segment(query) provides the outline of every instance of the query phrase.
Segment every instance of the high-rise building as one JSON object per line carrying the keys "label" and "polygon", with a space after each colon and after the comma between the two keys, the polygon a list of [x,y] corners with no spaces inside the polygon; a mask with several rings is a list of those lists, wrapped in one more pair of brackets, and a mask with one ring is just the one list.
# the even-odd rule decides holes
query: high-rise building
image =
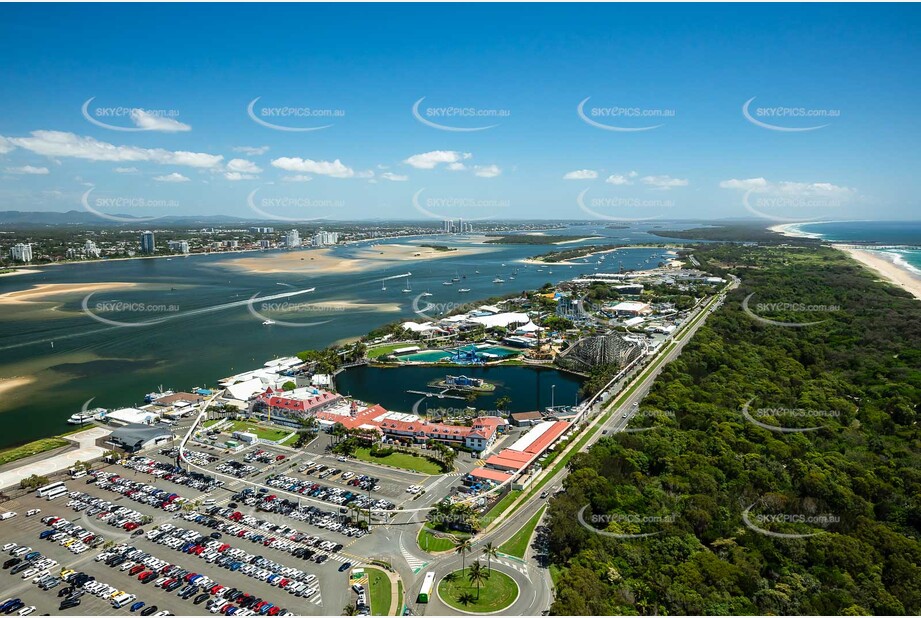
{"label": "high-rise building", "polygon": [[168,240],[168,246],[169,250],[186,254],[190,252],[188,241],[184,240]]}
{"label": "high-rise building", "polygon": [[94,241],[90,240],[86,240],[84,246],[84,255],[88,258],[100,258],[101,252]]}
{"label": "high-rise building", "polygon": [[141,252],[144,253],[150,254],[154,253],[156,249],[155,244],[155,237],[153,231],[144,231],[141,235],[140,241],[141,247]]}
{"label": "high-rise building", "polygon": [[20,243],[11,247],[10,254],[12,260],[22,262],[31,262],[33,258],[31,244],[26,244]]}
{"label": "high-rise building", "polygon": [[274,228],[272,227],[254,227],[250,228],[252,232],[257,233],[262,233],[266,234],[270,233],[274,233]]}
{"label": "high-rise building", "polygon": [[301,242],[300,238],[299,233],[295,228],[286,233],[286,246],[290,248],[299,247],[301,246]]}
{"label": "high-rise building", "polygon": [[338,243],[339,237],[338,232],[328,232],[321,230],[312,237],[311,244],[314,246],[323,246],[334,245]]}

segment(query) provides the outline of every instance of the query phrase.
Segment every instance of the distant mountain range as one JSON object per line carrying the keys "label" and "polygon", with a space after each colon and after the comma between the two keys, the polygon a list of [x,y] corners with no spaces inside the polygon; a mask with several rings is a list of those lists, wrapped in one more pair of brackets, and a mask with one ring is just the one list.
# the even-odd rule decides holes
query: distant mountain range
{"label": "distant mountain range", "polygon": [[207,225],[257,222],[261,221],[223,215],[207,215],[167,216],[151,221],[144,218],[125,214],[113,215],[127,220],[122,223],[103,219],[89,212],[81,210],[71,210],[64,212],[42,211],[14,211],[0,211],[0,225],[17,226],[48,226],[73,225],[86,225],[104,227],[120,227],[137,225],[129,221],[135,218],[139,223],[144,222],[157,225],[171,224],[196,225]]}

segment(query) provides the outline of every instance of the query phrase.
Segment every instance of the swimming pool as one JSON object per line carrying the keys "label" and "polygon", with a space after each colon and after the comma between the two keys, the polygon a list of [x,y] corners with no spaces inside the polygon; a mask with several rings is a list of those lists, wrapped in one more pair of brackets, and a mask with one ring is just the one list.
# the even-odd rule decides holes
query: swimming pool
{"label": "swimming pool", "polygon": [[[437,362],[450,358],[451,354],[448,350],[424,350],[414,353],[398,356],[398,359],[403,362]],[[515,356],[521,353],[521,350],[502,346],[488,345],[468,345],[460,348],[462,351],[469,352],[475,350],[479,353],[484,354],[490,354],[502,359]]]}

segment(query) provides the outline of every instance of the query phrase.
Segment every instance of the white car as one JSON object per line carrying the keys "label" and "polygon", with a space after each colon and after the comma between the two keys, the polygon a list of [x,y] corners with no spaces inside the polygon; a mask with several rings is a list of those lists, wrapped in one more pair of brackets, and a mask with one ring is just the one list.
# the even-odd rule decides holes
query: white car
{"label": "white car", "polygon": [[[32,509],[28,511],[27,511],[25,516],[30,517],[38,514],[41,513],[41,509]],[[34,612],[34,607],[31,608]],[[27,615],[25,614],[19,614],[22,615]],[[25,608],[25,609],[29,609],[30,608]]]}
{"label": "white car", "polygon": [[9,551],[15,549],[18,545],[15,543],[8,543],[4,545],[3,544],[2,551]]}
{"label": "white car", "polygon": [[9,511],[1,514],[0,515],[0,520],[6,520],[14,517],[18,514],[15,512]]}
{"label": "white car", "polygon": [[22,608],[18,613],[19,616],[26,616],[31,614],[36,610],[36,606],[29,606]]}

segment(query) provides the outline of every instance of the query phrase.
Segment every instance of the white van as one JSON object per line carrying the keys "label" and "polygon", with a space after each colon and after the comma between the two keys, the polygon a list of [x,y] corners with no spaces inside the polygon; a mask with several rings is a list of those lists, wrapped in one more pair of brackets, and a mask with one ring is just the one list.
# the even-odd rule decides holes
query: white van
{"label": "white van", "polygon": [[132,602],[137,598],[136,595],[132,594],[123,593],[113,598],[111,603],[114,608],[118,609]]}

